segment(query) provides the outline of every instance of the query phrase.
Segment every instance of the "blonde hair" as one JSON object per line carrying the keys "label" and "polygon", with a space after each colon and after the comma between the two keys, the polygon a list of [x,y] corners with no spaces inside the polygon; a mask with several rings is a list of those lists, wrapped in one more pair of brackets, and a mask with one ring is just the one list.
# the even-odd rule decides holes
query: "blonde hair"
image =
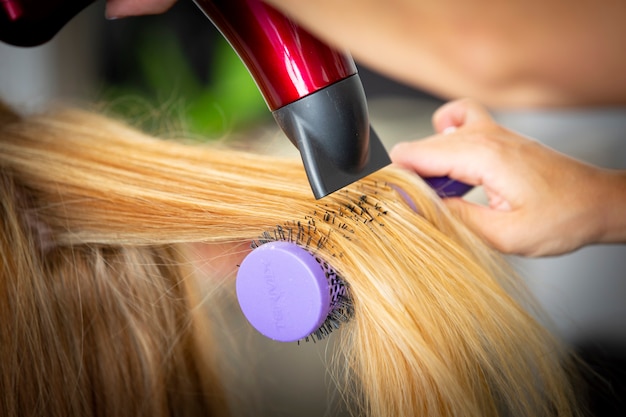
{"label": "blonde hair", "polygon": [[[0,138],[0,166],[3,181],[1,309],[1,414],[11,416],[45,411],[46,415],[185,415],[228,412],[215,366],[209,327],[177,244],[196,242],[243,242],[265,235],[269,239],[292,240],[329,262],[349,284],[355,315],[340,331],[342,356],[334,363],[348,371],[344,386],[356,413],[374,416],[400,415],[425,416],[571,416],[580,414],[571,380],[569,354],[533,316],[532,301],[505,262],[453,218],[420,178],[391,166],[319,201],[313,199],[300,162],[197,144],[193,145],[152,138],[111,119],[84,111],[65,110],[21,119],[4,110]],[[404,189],[415,208],[398,191]]]}

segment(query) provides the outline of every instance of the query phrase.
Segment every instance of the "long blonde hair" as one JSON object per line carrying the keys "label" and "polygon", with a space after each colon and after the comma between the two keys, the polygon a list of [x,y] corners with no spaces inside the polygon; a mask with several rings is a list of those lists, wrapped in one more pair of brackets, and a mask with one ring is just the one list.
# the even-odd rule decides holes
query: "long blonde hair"
{"label": "long blonde hair", "polygon": [[[504,261],[453,218],[419,177],[390,166],[319,201],[313,199],[300,162],[210,146],[155,139],[108,118],[82,111],[65,110],[21,119],[4,110],[0,138],[0,168],[3,180],[1,317],[2,324],[0,389],[5,394],[0,406],[3,415],[20,415],[45,410],[47,415],[124,415],[126,405],[135,407],[127,415],[191,415],[195,412],[227,413],[215,365],[210,329],[194,291],[194,282],[179,256],[178,244],[194,242],[242,242],[261,237],[294,241],[329,262],[349,284],[355,315],[338,333],[342,354],[335,364],[348,371],[344,386],[356,413],[377,416],[571,416],[579,414],[566,350],[534,317],[533,302]],[[396,189],[404,189],[415,208]]]}

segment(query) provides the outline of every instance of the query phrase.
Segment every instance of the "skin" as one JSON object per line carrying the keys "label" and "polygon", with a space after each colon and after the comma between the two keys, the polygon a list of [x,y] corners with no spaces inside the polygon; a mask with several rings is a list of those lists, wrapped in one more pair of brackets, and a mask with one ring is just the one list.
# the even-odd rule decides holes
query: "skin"
{"label": "skin", "polygon": [[[626,3],[622,0],[605,0],[600,8],[594,0],[533,0],[512,2],[443,0],[437,1],[415,0],[266,0],[331,45],[347,49],[362,63],[391,77],[446,99],[472,97],[493,108],[626,104],[626,56],[623,52],[623,41],[626,37],[626,26],[622,23],[626,12]],[[107,0],[107,16],[114,17],[162,13],[174,4],[175,0]]]}
{"label": "skin", "polygon": [[594,0],[536,0],[499,2],[487,0],[442,0],[438,1],[416,0],[267,0],[329,43],[346,48],[361,62],[387,75],[446,99],[472,97],[491,107],[563,106],[626,103],[626,83],[615,80],[623,80],[626,69],[626,56],[623,52],[623,41],[626,37],[626,26],[622,22],[626,12],[626,2],[619,0],[605,0],[600,8]]}
{"label": "skin", "polygon": [[486,109],[475,101],[465,99],[451,102],[441,107],[433,116],[433,124],[436,132],[444,132],[422,140],[398,144],[390,151],[394,162],[410,169],[423,176],[445,175],[476,186],[482,186],[488,198],[488,206],[477,205],[460,198],[449,198],[444,201],[465,223],[494,247],[502,252],[530,256],[542,256],[563,254],[589,244],[626,242],[626,217],[623,212],[626,205],[626,171],[608,170],[592,166],[557,152],[537,142],[510,131],[495,123]]}
{"label": "skin", "polygon": [[164,13],[177,2],[174,0],[107,0],[106,4],[105,15],[108,19],[114,19],[133,16],[159,14]]}
{"label": "skin", "polygon": [[[415,0],[266,0],[329,44],[347,49],[362,63],[388,76],[446,99],[472,97],[489,106],[503,108],[549,106],[603,105],[626,104],[626,56],[623,52],[623,41],[626,37],[626,26],[622,23],[626,12],[626,3],[622,0],[605,0],[600,8],[594,0],[534,0],[510,2],[443,0],[437,1]],[[109,18],[162,13],[174,4],[175,0],[108,0],[106,13]]]}
{"label": "skin", "polygon": [[[388,76],[446,99],[471,97],[490,107],[509,108],[559,106],[626,105],[626,55],[623,51],[623,41],[626,37],[626,1],[606,0],[600,8],[594,0],[529,0],[525,2],[395,0],[266,0],[329,44],[349,50],[359,61]],[[458,100],[443,106],[433,117],[437,133],[451,126],[458,127],[457,132],[399,145],[390,152],[394,162],[425,176],[444,175],[475,185],[482,185],[489,199],[488,207],[477,206],[461,199],[447,199],[446,204],[491,245],[502,252],[530,256],[558,255],[595,243],[626,242],[626,171],[610,171],[584,164],[498,126],[480,104],[470,100]],[[108,0],[106,13],[109,18],[162,13],[174,4],[174,0]]]}

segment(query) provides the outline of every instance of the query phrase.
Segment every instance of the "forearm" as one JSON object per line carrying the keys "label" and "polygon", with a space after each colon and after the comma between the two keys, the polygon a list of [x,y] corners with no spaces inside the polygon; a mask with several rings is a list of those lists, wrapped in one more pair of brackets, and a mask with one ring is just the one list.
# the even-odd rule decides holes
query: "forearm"
{"label": "forearm", "polygon": [[478,0],[467,2],[448,0],[434,2],[419,0],[316,0],[268,0],[329,43],[349,50],[361,62],[389,76],[444,98],[473,97],[492,107],[546,106],[584,104],[607,104],[626,103],[626,84],[617,82],[626,72],[626,59],[621,42],[626,36],[626,27],[620,21],[626,13],[626,2],[611,0],[599,7],[591,0],[580,0],[573,4],[565,1],[493,2]]}

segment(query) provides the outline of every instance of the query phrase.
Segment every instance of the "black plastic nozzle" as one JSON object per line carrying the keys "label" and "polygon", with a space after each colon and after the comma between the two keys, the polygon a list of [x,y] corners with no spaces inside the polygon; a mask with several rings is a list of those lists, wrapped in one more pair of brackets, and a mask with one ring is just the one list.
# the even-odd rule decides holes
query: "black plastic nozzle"
{"label": "black plastic nozzle", "polygon": [[355,74],[285,106],[273,112],[274,118],[290,140],[300,152],[309,182],[316,198],[321,198],[370,174],[390,164],[390,158],[382,143],[370,125],[365,94],[359,76]]}

